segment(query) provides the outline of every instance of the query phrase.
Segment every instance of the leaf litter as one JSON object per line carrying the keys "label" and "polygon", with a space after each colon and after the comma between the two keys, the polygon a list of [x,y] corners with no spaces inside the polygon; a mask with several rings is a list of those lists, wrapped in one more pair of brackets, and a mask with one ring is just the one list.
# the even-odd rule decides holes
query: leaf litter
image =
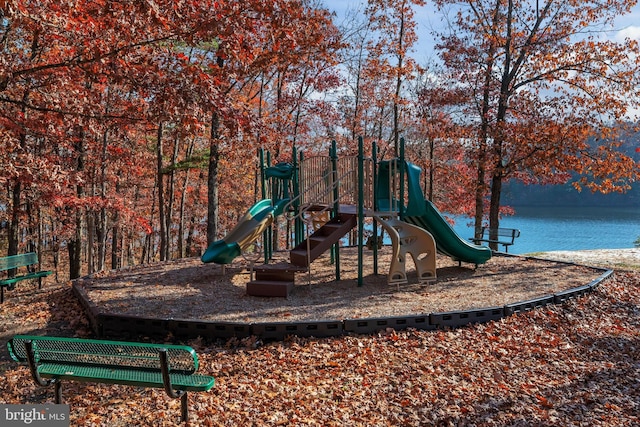
{"label": "leaf litter", "polygon": [[[389,330],[373,335],[354,335],[320,339],[291,337],[283,342],[263,343],[255,337],[215,342],[198,339],[186,342],[197,350],[201,363],[200,372],[216,376],[217,384],[210,392],[189,394],[190,425],[203,426],[397,426],[510,426],[547,425],[570,426],[627,426],[640,425],[640,271],[620,271],[593,292],[560,305],[548,306],[501,320],[450,330],[427,331],[411,330],[399,331]],[[111,385],[67,383],[64,389],[65,402],[71,406],[71,424],[75,426],[170,426],[178,423],[179,401],[168,399],[163,391]],[[15,332],[90,337],[92,332],[80,306],[67,285],[53,285],[40,290],[21,287],[0,308],[3,319],[14,319],[15,325],[5,323],[1,329],[4,342]],[[0,360],[0,402],[14,404],[52,402],[54,392],[33,385],[27,368],[9,361],[5,349]]]}

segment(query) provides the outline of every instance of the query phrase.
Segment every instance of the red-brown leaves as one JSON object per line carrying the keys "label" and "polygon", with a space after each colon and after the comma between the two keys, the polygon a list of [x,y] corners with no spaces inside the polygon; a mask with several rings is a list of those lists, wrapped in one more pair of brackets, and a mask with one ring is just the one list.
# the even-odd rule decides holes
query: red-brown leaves
{"label": "red-brown leaves", "polygon": [[[350,336],[322,339],[291,338],[284,342],[263,344],[255,339],[232,340],[221,346],[195,339],[189,343],[199,352],[202,372],[216,376],[217,385],[209,393],[192,393],[189,398],[191,425],[322,425],[326,426],[455,425],[499,426],[506,425],[568,425],[630,426],[638,424],[637,402],[640,397],[639,381],[640,299],[640,273],[620,272],[593,293],[561,305],[546,307],[499,321],[447,331],[387,331],[374,336]],[[168,425],[176,421],[180,402],[168,400],[161,390],[134,390],[121,386],[67,384],[64,397],[71,406],[72,425],[130,425],[140,422],[153,426]],[[75,333],[69,325],[81,312],[69,291],[53,291],[49,305],[28,304],[34,296],[28,293],[11,296],[0,309],[6,315],[15,312],[35,323],[42,333]],[[0,393],[6,403],[49,402],[53,398],[30,381],[27,369],[2,360],[5,381],[0,382]],[[35,318],[50,318],[47,325]],[[4,322],[5,334],[11,323]]]}

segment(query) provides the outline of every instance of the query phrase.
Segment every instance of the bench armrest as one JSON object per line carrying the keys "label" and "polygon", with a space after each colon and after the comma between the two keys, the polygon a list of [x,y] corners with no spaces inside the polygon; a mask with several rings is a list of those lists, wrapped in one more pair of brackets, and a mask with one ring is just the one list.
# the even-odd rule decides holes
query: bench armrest
{"label": "bench armrest", "polygon": [[26,352],[27,362],[32,376],[35,382],[39,385],[44,387],[48,386],[56,380],[46,380],[41,377],[38,370],[35,353],[33,346],[33,341],[27,339],[24,343]]}
{"label": "bench armrest", "polygon": [[159,356],[160,364],[164,387],[165,391],[169,397],[174,398],[179,398],[183,396],[186,392],[182,390],[177,391],[173,389],[171,381],[168,357],[167,350],[166,348],[161,348],[158,350]]}

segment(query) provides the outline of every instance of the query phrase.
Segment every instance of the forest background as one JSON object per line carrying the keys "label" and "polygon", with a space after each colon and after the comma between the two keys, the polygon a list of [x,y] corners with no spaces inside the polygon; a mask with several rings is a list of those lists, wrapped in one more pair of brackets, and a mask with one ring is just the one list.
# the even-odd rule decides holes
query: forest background
{"label": "forest background", "polygon": [[500,216],[511,212],[501,199],[504,184],[570,184],[578,191],[612,193],[632,191],[640,175],[637,121],[640,57],[637,39],[606,39],[615,19],[632,11],[637,2],[476,0],[434,0],[433,11],[446,25],[432,32],[436,57],[420,64],[415,9],[426,4],[423,0],[369,0],[358,11],[340,19],[316,0],[176,1],[0,0],[0,182],[5,190],[0,195],[1,246],[7,254],[36,250],[47,263],[67,265],[69,279],[109,268],[197,255],[232,228],[247,208],[259,198],[257,149],[269,150],[273,162],[289,161],[294,146],[307,156],[326,155],[330,141],[336,140],[341,155],[356,154],[358,137],[362,135],[368,150],[375,141],[381,159],[396,155],[400,137],[407,139],[409,159],[423,169],[425,193],[443,211],[475,217],[476,231],[484,224],[499,225]]}

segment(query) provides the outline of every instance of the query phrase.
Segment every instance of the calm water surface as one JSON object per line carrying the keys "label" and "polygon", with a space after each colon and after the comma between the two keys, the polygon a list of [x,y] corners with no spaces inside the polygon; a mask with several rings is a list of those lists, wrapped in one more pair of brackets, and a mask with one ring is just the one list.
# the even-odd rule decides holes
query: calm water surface
{"label": "calm water surface", "polygon": [[[640,208],[606,208],[602,207],[586,208],[558,207],[515,207],[516,212],[514,216],[503,218],[500,223],[501,228],[516,228],[521,231],[521,235],[509,249],[510,253],[520,254],[543,251],[566,250],[610,249],[634,248],[634,240],[640,237]],[[455,229],[461,237],[466,238],[473,236],[473,228],[468,224],[472,221],[464,217],[456,217]]]}

